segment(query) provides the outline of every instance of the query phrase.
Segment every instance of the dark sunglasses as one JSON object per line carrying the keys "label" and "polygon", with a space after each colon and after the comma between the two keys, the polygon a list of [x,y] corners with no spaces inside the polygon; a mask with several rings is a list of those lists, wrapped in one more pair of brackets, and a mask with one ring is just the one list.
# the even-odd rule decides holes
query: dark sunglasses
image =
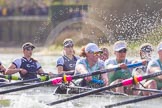
{"label": "dark sunglasses", "polygon": [[127,51],[127,49],[123,49],[117,52],[121,53],[126,53]]}
{"label": "dark sunglasses", "polygon": [[88,52],[94,55],[95,56],[99,56],[104,52],[99,52],[101,51],[97,52]]}

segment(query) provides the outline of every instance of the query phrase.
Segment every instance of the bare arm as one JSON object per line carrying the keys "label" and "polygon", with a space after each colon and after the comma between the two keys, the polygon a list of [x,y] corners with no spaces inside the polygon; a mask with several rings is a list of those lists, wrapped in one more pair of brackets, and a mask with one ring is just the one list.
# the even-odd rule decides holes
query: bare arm
{"label": "bare arm", "polygon": [[12,74],[16,73],[20,71],[20,69],[16,69],[16,66],[13,64],[12,63],[6,71],[5,74]]}
{"label": "bare arm", "polygon": [[[80,74],[84,74],[88,73],[88,71],[83,64],[78,64],[76,67],[76,72],[78,72]],[[92,76],[87,77],[83,78],[87,81],[91,81],[92,80]]]}
{"label": "bare arm", "polygon": [[64,73],[63,72],[63,66],[57,66],[57,70],[58,74]]}
{"label": "bare arm", "polygon": [[78,64],[76,67],[76,71],[80,73],[81,74],[89,73],[88,72],[88,71],[83,64]]}
{"label": "bare arm", "polygon": [[[150,74],[154,73],[158,71],[162,71],[160,68],[161,67],[151,67],[148,72],[150,73],[148,74]],[[162,75],[159,76],[155,78],[158,78],[160,80],[162,80]]]}
{"label": "bare arm", "polygon": [[101,75],[102,79],[104,82],[105,86],[108,86],[109,83],[107,73]]}

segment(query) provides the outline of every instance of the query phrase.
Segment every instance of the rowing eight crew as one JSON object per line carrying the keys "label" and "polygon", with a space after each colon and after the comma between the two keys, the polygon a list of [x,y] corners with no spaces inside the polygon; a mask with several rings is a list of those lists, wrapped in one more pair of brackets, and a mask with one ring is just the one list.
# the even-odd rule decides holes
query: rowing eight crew
{"label": "rowing eight crew", "polygon": [[[104,62],[101,58],[102,50],[100,50],[98,46],[94,43],[90,43],[85,46],[82,50],[81,54],[79,55],[83,56],[81,58],[74,56],[75,52],[73,48],[74,44],[72,40],[73,39],[66,39],[63,44],[64,46],[64,51],[63,56],[62,56],[58,59],[57,64],[58,73],[65,72],[73,70],[75,70],[75,74],[81,74],[95,71],[106,68],[111,68],[116,66],[120,66],[121,70],[107,74],[97,75],[98,76],[87,77],[82,80],[79,83],[80,86],[88,86],[93,85],[93,79],[103,80],[103,84],[96,87],[111,85],[128,78],[132,76],[131,71],[132,73],[132,69],[130,69],[126,68],[127,64],[131,64],[133,62],[130,60],[126,59],[127,48],[127,44],[123,41],[119,41],[114,44],[114,50],[115,58],[109,59],[108,59]],[[10,67],[5,71],[5,74],[13,74],[17,72],[19,72],[21,77],[25,80],[35,78],[37,77],[37,73],[44,73],[44,72],[41,66],[38,62],[38,61],[32,58],[32,52],[35,47],[33,44],[28,42],[29,43],[25,43],[22,47],[24,55],[24,57],[14,60]],[[158,48],[159,60],[155,63],[157,64],[155,69],[162,70],[161,66],[162,56],[162,52],[161,54],[162,48],[162,43],[158,44]],[[144,86],[148,88],[157,88],[157,81],[158,80],[154,79],[149,83],[150,80],[145,83]],[[117,88],[112,91],[127,93],[132,94],[130,87],[120,87],[122,88]],[[150,68],[154,66],[156,66],[154,65],[149,65],[148,72],[152,72]],[[148,48],[142,48],[145,49],[144,51],[149,52]],[[151,53],[152,49],[152,47],[150,51]],[[157,79],[160,80],[160,79],[161,78]],[[150,64],[152,63],[151,61]]]}

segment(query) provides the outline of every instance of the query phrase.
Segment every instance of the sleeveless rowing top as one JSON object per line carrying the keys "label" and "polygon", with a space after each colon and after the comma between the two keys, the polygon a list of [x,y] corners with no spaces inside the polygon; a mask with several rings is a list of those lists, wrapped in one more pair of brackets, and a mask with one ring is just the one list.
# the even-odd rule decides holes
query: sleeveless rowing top
{"label": "sleeveless rowing top", "polygon": [[[86,58],[82,58],[77,61],[76,66],[80,64],[83,64],[88,71],[90,73],[94,72],[98,70],[104,69],[104,62],[101,60],[99,60],[95,63],[97,64],[94,64],[91,68]],[[86,85],[85,83],[84,86],[87,86],[91,88],[97,88],[103,86],[103,84],[96,84],[92,82],[86,82],[85,80]],[[96,75],[92,76],[93,79],[100,80],[101,79],[101,75]],[[77,74],[81,74],[80,73],[75,70],[76,75]]]}
{"label": "sleeveless rowing top", "polygon": [[[116,80],[119,79],[126,79],[131,77],[131,75],[132,69],[128,69],[130,68],[126,69],[123,69],[117,70],[113,72],[108,73],[109,83],[111,83]],[[118,65],[117,61],[115,60],[117,59],[109,59],[105,61],[105,67],[106,67],[111,64],[116,65]],[[131,61],[128,61],[126,58],[125,61],[124,59],[122,63],[129,64],[131,64]]]}
{"label": "sleeveless rowing top", "polygon": [[57,66],[63,66],[63,71],[68,71],[76,69],[75,68],[76,63],[79,58],[80,57],[73,56],[72,60],[71,58],[70,60],[67,56],[63,55],[65,56],[60,56],[62,57],[58,58],[56,65]]}
{"label": "sleeveless rowing top", "polygon": [[16,59],[13,63],[16,67],[17,68],[21,68],[27,70],[27,73],[24,75],[20,73],[22,72],[19,72],[20,75],[23,80],[34,79],[32,78],[37,78],[37,72],[41,67],[39,63],[35,60],[31,58],[32,59],[28,60],[24,57],[23,57],[19,59]]}
{"label": "sleeveless rowing top", "polygon": [[[149,69],[152,67],[159,67],[162,71],[162,61],[161,63],[159,59],[155,59],[157,60],[151,60],[148,65],[147,72],[148,75],[149,73]],[[159,90],[162,89],[162,80],[155,78],[150,78],[153,79],[156,81],[157,85],[157,87]]]}

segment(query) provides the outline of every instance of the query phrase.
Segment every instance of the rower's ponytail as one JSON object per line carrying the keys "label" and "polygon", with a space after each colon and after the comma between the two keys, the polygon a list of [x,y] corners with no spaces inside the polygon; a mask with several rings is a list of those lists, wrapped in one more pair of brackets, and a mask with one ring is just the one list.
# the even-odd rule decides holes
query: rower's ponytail
{"label": "rower's ponytail", "polygon": [[79,56],[82,57],[86,57],[85,49],[85,45],[83,48],[82,46]]}

